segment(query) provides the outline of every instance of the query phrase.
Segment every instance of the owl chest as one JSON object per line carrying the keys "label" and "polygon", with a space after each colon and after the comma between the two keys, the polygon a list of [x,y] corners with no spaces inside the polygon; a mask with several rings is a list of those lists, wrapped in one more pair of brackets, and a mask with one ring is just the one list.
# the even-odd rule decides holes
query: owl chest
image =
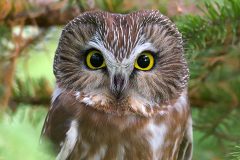
{"label": "owl chest", "polygon": [[166,159],[170,160],[174,158],[177,151],[177,147],[181,141],[177,137],[171,136],[171,130],[166,123],[162,123],[156,124],[153,120],[139,121],[127,127],[123,125],[124,123],[123,121],[114,123],[100,122],[92,124],[90,121],[79,120],[79,126],[77,136],[77,140],[74,148],[69,158],[69,159],[74,160],[86,159],[93,160],[135,160],[133,159],[139,160],[143,159],[145,160]]}

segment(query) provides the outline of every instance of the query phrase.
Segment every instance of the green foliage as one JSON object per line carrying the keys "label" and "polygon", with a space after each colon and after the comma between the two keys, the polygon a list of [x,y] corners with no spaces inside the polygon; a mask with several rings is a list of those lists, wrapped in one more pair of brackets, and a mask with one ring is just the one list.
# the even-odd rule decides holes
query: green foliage
{"label": "green foliage", "polygon": [[17,103],[34,104],[43,104],[47,105],[50,103],[50,99],[52,91],[52,87],[47,79],[43,78],[35,79],[28,78],[25,80],[23,80],[19,78],[17,78],[15,84],[15,86],[13,90],[13,101]]}
{"label": "green foliage", "polygon": [[240,48],[240,5],[239,0],[213,0],[215,1],[205,0],[199,4],[201,11],[200,15],[188,15],[175,17],[177,25],[184,38],[185,42],[186,53],[190,67],[190,72],[191,74],[189,87],[190,101],[192,105],[193,111],[195,142],[195,152],[194,157],[200,157],[203,152],[204,154],[201,159],[221,158],[225,157],[230,152],[231,148],[230,146],[238,144],[240,141],[240,126],[238,125],[240,112],[240,74],[239,70],[240,66],[240,56],[239,52]]}
{"label": "green foliage", "polygon": [[37,159],[48,160],[54,159],[54,157],[49,144],[44,141],[41,145],[39,142],[40,132],[43,122],[44,117],[47,111],[43,108],[32,108],[23,106],[19,106],[17,112],[13,113],[9,111],[8,113],[1,115],[0,120],[0,160],[16,160],[20,159],[31,160]]}
{"label": "green foliage", "polygon": [[0,60],[2,59],[5,54],[6,53],[2,51],[5,51],[11,48],[11,44],[6,40],[10,39],[11,35],[11,31],[9,27],[5,25],[1,24],[3,25],[0,24],[0,36],[1,34],[0,39],[0,49],[2,52],[0,54]]}
{"label": "green foliage", "polygon": [[231,160],[240,160],[240,146],[235,146],[233,150],[229,155],[229,158],[231,158]]}
{"label": "green foliage", "polygon": [[82,10],[86,10],[84,9],[88,8],[87,1],[85,0],[69,0],[68,2],[68,6],[67,4],[66,8],[76,5]]}
{"label": "green foliage", "polygon": [[239,0],[216,0],[212,1],[208,0],[204,0],[204,7],[199,7],[203,12],[204,16],[194,15],[178,16],[176,22],[179,29],[182,33],[183,37],[186,41],[186,46],[188,53],[192,56],[197,56],[193,54],[203,49],[208,49],[213,46],[218,45],[222,46],[224,43],[225,47],[232,44],[236,44],[239,40],[240,32],[239,34],[240,26],[240,5]]}
{"label": "green foliage", "polygon": [[45,78],[49,81],[50,81],[53,86],[54,82],[54,77],[52,69],[53,58],[59,38],[61,34],[62,27],[52,27],[45,31],[45,35],[40,42],[34,44],[30,46],[29,47],[21,56],[18,60],[16,71],[16,77],[17,77],[24,81],[28,81],[30,78],[37,79]]}

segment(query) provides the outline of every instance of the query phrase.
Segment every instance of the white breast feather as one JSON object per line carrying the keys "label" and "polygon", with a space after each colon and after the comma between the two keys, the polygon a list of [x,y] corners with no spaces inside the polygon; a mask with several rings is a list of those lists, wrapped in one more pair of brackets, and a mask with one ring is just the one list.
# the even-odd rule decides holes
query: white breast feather
{"label": "white breast feather", "polygon": [[[152,147],[153,152],[154,156],[153,154],[153,160],[156,160],[157,159],[157,155],[156,154],[158,149],[164,145],[165,135],[166,137],[167,129],[168,129],[165,123],[162,123],[158,125],[155,124],[153,120],[150,120],[152,121],[148,124],[147,129],[147,130],[151,132],[152,136],[149,139],[150,146]],[[160,154],[162,153],[157,153]]]}
{"label": "white breast feather", "polygon": [[78,134],[78,125],[77,121],[73,120],[71,123],[71,125],[69,129],[66,134],[66,137],[62,145],[62,147],[58,155],[57,156],[56,160],[66,160],[67,158],[70,154],[74,148],[75,145],[77,140]]}

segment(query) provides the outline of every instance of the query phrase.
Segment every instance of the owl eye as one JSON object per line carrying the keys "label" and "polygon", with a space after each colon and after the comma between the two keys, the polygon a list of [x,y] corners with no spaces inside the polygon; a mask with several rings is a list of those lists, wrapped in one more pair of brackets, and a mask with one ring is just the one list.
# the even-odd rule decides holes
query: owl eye
{"label": "owl eye", "polygon": [[88,52],[86,58],[86,62],[87,66],[91,69],[99,69],[105,67],[106,65],[104,58],[101,53],[100,51],[96,50],[92,50]]}
{"label": "owl eye", "polygon": [[154,63],[154,59],[153,55],[149,52],[144,52],[140,54],[140,55],[136,60],[134,65],[136,69],[143,70],[143,71],[147,71],[151,69],[153,67]]}

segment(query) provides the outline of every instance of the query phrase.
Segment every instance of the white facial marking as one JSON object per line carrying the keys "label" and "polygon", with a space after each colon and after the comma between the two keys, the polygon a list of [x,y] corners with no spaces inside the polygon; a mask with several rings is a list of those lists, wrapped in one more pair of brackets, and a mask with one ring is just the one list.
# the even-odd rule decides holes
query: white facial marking
{"label": "white facial marking", "polygon": [[156,52],[156,48],[153,47],[152,43],[147,42],[142,44],[137,44],[130,55],[130,57],[128,59],[126,58],[123,59],[122,64],[125,65],[133,64],[138,56],[142,53],[142,52],[147,50],[148,51]]}
{"label": "white facial marking", "polygon": [[75,145],[77,140],[78,134],[78,124],[76,120],[73,120],[71,123],[71,125],[69,129],[66,134],[66,137],[63,143],[60,151],[58,155],[57,156],[56,160],[66,160],[67,158],[71,153],[74,148]]}
{"label": "white facial marking", "polygon": [[[117,64],[116,60],[114,56],[110,51],[105,48],[101,41],[98,40],[98,38],[94,38],[93,36],[93,39],[97,42],[91,41],[89,41],[88,45],[97,49],[100,51],[101,51],[101,52],[103,56],[106,61],[107,64],[111,63],[110,64],[110,65],[113,64],[117,65],[115,64]],[[97,37],[96,35],[95,37]]]}

